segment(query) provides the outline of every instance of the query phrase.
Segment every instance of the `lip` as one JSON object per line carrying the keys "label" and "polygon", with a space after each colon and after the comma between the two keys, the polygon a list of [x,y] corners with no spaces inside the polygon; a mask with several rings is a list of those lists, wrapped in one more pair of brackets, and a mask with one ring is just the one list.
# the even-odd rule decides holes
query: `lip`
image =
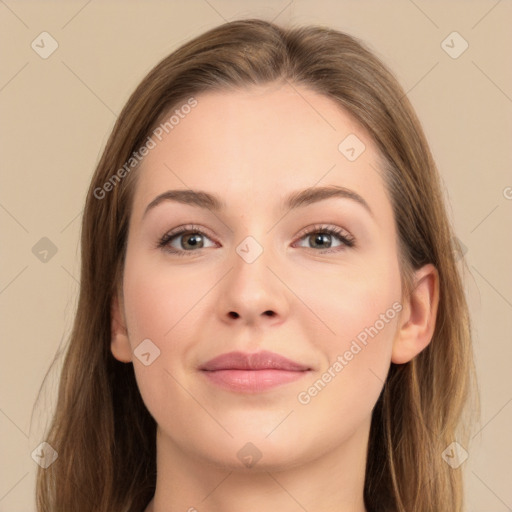
{"label": "lip", "polygon": [[239,351],[235,351],[222,354],[208,361],[199,368],[206,371],[227,370],[265,370],[270,369],[292,371],[301,371],[310,370],[311,368],[289,359],[279,354],[268,351],[262,351],[255,353],[246,353]]}
{"label": "lip", "polygon": [[298,380],[308,374],[311,368],[289,359],[276,353],[265,351],[254,353],[248,353],[233,351],[216,357],[205,363],[199,368],[209,381],[225,389],[241,392],[260,392]]}

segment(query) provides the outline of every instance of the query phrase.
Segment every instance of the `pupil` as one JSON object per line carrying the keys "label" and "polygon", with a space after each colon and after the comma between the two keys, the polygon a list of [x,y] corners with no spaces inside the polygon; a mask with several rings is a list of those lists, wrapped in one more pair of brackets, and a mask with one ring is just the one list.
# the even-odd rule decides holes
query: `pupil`
{"label": "pupil", "polygon": [[187,244],[192,246],[193,247],[197,246],[200,242],[199,240],[198,242],[198,237],[201,235],[195,234],[191,234],[193,235],[188,235],[190,236],[186,238],[187,242],[186,242]]}
{"label": "pupil", "polygon": [[325,242],[327,245],[327,247],[330,247],[330,241],[328,237],[330,237],[330,235],[326,234],[318,234],[313,237],[316,245],[316,243],[317,243],[321,244]]}

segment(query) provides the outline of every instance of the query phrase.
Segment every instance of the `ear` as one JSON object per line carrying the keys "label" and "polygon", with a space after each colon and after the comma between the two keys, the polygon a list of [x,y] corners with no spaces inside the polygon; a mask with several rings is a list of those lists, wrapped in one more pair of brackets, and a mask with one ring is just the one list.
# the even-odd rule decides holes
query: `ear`
{"label": "ear", "polygon": [[122,293],[119,289],[113,297],[111,308],[111,349],[112,353],[117,360],[127,363],[132,361],[132,350],[130,345],[127,331],[122,298]]}
{"label": "ear", "polygon": [[439,300],[439,275],[437,269],[430,263],[415,272],[413,288],[410,297],[404,299],[403,307],[396,336],[393,345],[391,361],[396,364],[402,364],[410,361],[429,345],[434,332]]}

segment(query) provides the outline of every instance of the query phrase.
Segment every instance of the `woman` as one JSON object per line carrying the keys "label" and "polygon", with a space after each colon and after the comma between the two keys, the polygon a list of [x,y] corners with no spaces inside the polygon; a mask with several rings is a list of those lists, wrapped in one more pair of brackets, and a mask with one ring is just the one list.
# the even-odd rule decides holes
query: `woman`
{"label": "woman", "polygon": [[117,121],[92,180],[83,216],[81,285],[77,314],[61,377],[58,405],[46,441],[59,454],[55,462],[37,474],[38,511],[166,511],[295,510],[355,512],[396,511],[463,511],[462,465],[448,463],[467,449],[469,419],[474,372],[468,311],[436,168],[417,117],[396,79],[360,41],[338,31],[314,26],[286,29],[262,20],[250,19],[220,25],[182,46],[157,65],[135,90]]}

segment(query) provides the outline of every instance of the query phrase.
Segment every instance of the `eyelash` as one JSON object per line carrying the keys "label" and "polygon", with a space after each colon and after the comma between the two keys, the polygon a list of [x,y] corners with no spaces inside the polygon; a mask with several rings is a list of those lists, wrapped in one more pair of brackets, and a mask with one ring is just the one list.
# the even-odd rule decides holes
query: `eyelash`
{"label": "eyelash", "polygon": [[[198,227],[194,225],[187,225],[165,234],[157,243],[157,247],[165,251],[178,256],[186,256],[194,252],[199,252],[194,250],[189,251],[179,250],[168,246],[169,242],[180,235],[187,234],[199,234],[210,238],[207,234]],[[306,231],[301,233],[299,240],[301,240],[307,236],[316,233],[328,234],[337,237],[345,247],[351,248],[355,246],[355,238],[342,229],[336,226],[316,225]],[[339,246],[338,247],[329,249],[322,251],[314,251],[320,254],[333,253],[338,252],[345,249]]]}

